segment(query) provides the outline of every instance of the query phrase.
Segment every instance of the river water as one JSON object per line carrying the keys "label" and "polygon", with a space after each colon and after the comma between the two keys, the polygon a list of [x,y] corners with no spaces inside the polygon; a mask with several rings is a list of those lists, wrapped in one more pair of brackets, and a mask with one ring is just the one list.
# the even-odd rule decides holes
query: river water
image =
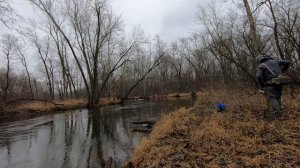
{"label": "river water", "polygon": [[102,168],[101,164],[106,161],[109,157],[113,158],[113,167],[120,167],[130,156],[134,146],[138,144],[142,138],[148,135],[144,133],[132,132],[132,121],[150,120],[157,119],[164,114],[171,112],[183,106],[188,107],[191,101],[178,99],[179,100],[166,100],[138,102],[132,102],[122,106],[118,105],[102,107],[97,109],[91,110],[84,109],[30,119],[5,123],[0,123],[0,168],[82,168],[94,168],[92,167]]}

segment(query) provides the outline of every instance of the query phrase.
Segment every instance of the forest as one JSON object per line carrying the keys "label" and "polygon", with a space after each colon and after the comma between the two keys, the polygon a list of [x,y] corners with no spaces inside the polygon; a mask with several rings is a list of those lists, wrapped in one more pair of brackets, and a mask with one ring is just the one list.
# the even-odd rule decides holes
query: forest
{"label": "forest", "polygon": [[[0,167],[83,167],[124,168],[157,167],[300,167],[300,125],[300,4],[298,0],[125,0],[0,0]],[[115,6],[117,2],[119,6],[131,4],[130,10],[136,10],[139,17],[150,24],[133,25]],[[196,11],[192,18],[194,27],[187,33],[188,22],[184,11],[191,12],[193,7]],[[161,24],[164,30],[149,35],[149,28],[156,32],[154,23]],[[283,75],[289,76],[292,82],[287,83],[275,82]],[[176,36],[175,40],[165,38],[170,31]],[[184,32],[175,25],[185,28]],[[276,73],[267,64],[272,65]]]}
{"label": "forest", "polygon": [[90,107],[97,105],[100,98],[110,98],[119,99],[123,101],[134,96],[146,97],[156,95],[165,95],[169,93],[178,93],[204,90],[210,88],[242,88],[252,90],[257,87],[255,73],[257,65],[255,59],[258,54],[264,53],[276,59],[285,59],[291,62],[289,73],[297,84],[299,80],[300,56],[300,22],[299,13],[300,3],[296,0],[242,0],[214,1],[200,6],[195,18],[200,27],[188,36],[169,43],[163,41],[158,35],[153,38],[146,37],[144,31],[138,27],[132,30],[130,35],[125,33],[122,17],[115,15],[108,0],[25,0],[31,4],[38,19],[24,20],[10,4],[10,0],[1,0],[0,5],[0,17],[2,25],[8,30],[1,33],[0,97],[2,103],[18,99],[64,100],[71,99],[85,99]]}

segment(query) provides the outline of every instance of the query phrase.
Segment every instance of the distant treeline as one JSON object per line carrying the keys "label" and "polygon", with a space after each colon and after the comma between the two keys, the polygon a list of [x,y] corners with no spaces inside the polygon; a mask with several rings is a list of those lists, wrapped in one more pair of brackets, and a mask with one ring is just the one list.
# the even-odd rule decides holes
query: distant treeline
{"label": "distant treeline", "polygon": [[[255,74],[256,66],[255,57],[260,53],[265,53],[279,59],[286,59],[292,62],[290,74],[299,81],[300,55],[300,4],[298,0],[275,0],[253,1],[249,0],[226,2],[220,0],[209,3],[200,7],[196,18],[199,22],[199,29],[189,36],[177,40],[168,45],[157,36],[153,39],[147,39],[140,28],[134,29],[132,35],[125,35],[124,30],[124,25],[121,18],[114,15],[107,1],[103,0],[84,1],[80,0],[63,0],[59,1],[47,0],[26,0],[34,6],[38,15],[42,14],[39,22],[21,22],[18,15],[7,15],[14,12],[4,0],[0,5],[9,9],[2,13],[1,20],[8,28],[12,29],[12,34],[3,34],[1,44],[0,97],[2,102],[19,98],[36,98],[51,99],[86,98],[91,106],[97,105],[101,97],[114,97],[124,100],[130,96],[147,96],[157,94],[161,95],[173,92],[177,93],[213,87],[255,87],[256,83]],[[18,22],[24,26],[13,33],[16,28],[11,28]],[[14,23],[8,23],[8,16],[13,17]],[[35,63],[38,67],[32,67]]]}

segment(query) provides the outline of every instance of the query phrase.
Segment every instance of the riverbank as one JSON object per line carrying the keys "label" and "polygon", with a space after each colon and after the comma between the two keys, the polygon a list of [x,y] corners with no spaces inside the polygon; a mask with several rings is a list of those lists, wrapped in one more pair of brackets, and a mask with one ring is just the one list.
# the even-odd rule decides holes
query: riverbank
{"label": "riverbank", "polygon": [[[73,110],[87,108],[87,101],[82,99],[69,99],[61,101],[34,100],[23,99],[25,100],[19,99],[21,100],[15,100],[10,102],[2,108],[0,108],[0,122],[5,121],[15,120],[21,118],[26,119],[24,118],[29,118],[43,115],[48,114],[53,114],[62,112],[70,110]],[[183,93],[177,94],[173,93],[173,94],[162,95],[158,95],[149,97],[133,97],[128,100],[138,101],[163,99],[186,98],[190,98],[190,93]],[[101,98],[99,101],[99,106],[103,106],[119,104],[121,103],[120,101],[112,98]]]}
{"label": "riverbank", "polygon": [[[85,100],[81,99],[67,99],[69,100],[57,101],[35,100],[19,100],[11,103],[1,110],[0,111],[0,121],[4,121],[13,119],[34,117],[46,114],[53,114],[62,112],[70,110],[73,110],[87,108],[87,103]],[[102,106],[118,104],[119,102],[111,99],[105,98],[99,100],[99,106]]]}
{"label": "riverbank", "polygon": [[[146,138],[135,149],[132,157],[124,167],[210,167],[296,167],[300,166],[299,158],[300,154],[300,98],[292,99],[288,96],[283,96],[283,107],[284,117],[280,120],[269,122],[262,116],[266,107],[265,98],[259,94],[255,94],[237,93],[220,91],[220,92],[215,91],[201,95],[193,108],[187,109],[181,109],[164,117],[155,125],[150,137]],[[228,106],[226,112],[218,112],[213,108],[214,104],[223,102]]]}

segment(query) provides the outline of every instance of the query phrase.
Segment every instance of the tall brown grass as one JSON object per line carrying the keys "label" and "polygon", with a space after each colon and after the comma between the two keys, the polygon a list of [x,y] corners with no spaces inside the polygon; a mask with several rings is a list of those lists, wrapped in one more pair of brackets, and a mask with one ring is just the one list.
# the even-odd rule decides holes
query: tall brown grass
{"label": "tall brown grass", "polygon": [[[193,108],[189,109],[181,109],[162,118],[155,126],[149,138],[145,138],[138,147],[134,150],[133,156],[125,167],[228,167],[300,167],[300,131],[299,98],[292,100],[287,94],[283,98],[283,107],[284,119],[269,122],[263,117],[267,107],[264,96],[262,95],[242,92],[220,91],[212,91],[197,97],[200,98]],[[218,112],[213,108],[213,104],[221,102],[227,104],[229,108],[224,112]]]}
{"label": "tall brown grass", "polygon": [[[8,110],[7,108],[6,111],[17,111],[21,113],[24,112],[32,111],[39,112],[45,112],[61,110],[67,110],[72,109],[83,108],[87,106],[87,101],[83,99],[65,99],[67,100],[59,101],[52,101],[54,102],[48,101],[39,101],[33,100],[35,101],[24,102],[14,106],[10,106]],[[111,98],[101,98],[99,101],[99,105],[110,105],[112,104],[119,103]]]}
{"label": "tall brown grass", "polygon": [[58,101],[54,101],[53,103],[45,101],[34,101],[26,103],[16,106],[10,110],[17,111],[28,111],[26,110],[33,111],[40,111],[45,112],[55,110],[62,110],[67,109],[82,108],[86,106],[86,101],[81,99],[66,99],[68,100]]}

